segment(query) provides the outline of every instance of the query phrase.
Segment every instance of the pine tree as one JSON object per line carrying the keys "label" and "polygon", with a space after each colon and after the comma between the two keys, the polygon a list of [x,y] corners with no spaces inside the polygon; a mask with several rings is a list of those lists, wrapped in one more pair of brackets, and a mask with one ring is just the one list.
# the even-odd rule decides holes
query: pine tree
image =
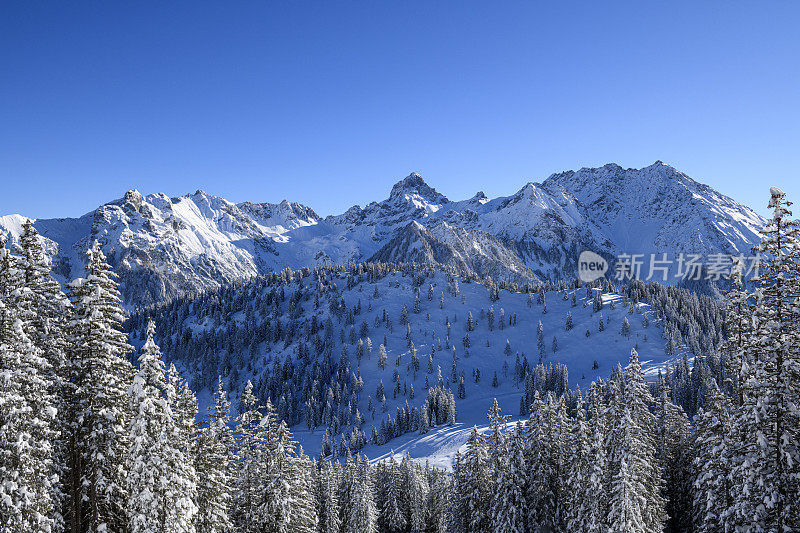
{"label": "pine tree", "polygon": [[488,454],[487,444],[484,437],[479,434],[474,427],[467,442],[467,451],[465,455],[463,467],[464,485],[460,490],[465,491],[459,494],[463,499],[461,512],[465,512],[465,532],[481,532],[488,531],[491,526],[491,495],[493,491],[493,487]]}
{"label": "pine tree", "polygon": [[622,324],[620,334],[624,337],[629,338],[631,333],[630,326],[630,324],[627,318],[628,317],[625,317]]}
{"label": "pine tree", "polygon": [[166,378],[160,350],[154,341],[155,325],[151,320],[147,328],[147,338],[139,357],[139,366],[129,390],[132,418],[129,437],[131,446],[127,459],[127,483],[128,499],[126,503],[128,526],[132,533],[159,531],[181,533],[194,533],[194,502],[187,500],[185,487],[193,488],[193,480],[187,480],[183,471],[184,466],[192,460],[184,455],[171,437],[177,432],[175,415],[169,403]]}
{"label": "pine tree", "polygon": [[213,406],[209,407],[210,413],[209,422],[199,436],[195,467],[197,474],[197,502],[198,512],[195,520],[197,532],[226,533],[233,531],[233,524],[231,520],[232,493],[233,489],[235,464],[235,443],[229,426],[230,416],[230,405],[220,376],[219,378]]}
{"label": "pine tree", "polygon": [[527,505],[525,497],[525,491],[526,487],[525,478],[526,471],[525,467],[524,446],[521,431],[521,426],[517,428],[517,434],[512,437],[503,436],[502,429],[509,417],[503,417],[496,399],[487,416],[491,432],[490,443],[490,458],[493,477],[494,495],[491,502],[491,523],[492,531],[498,532],[521,532],[525,530],[525,521],[527,513]]}
{"label": "pine tree", "polygon": [[[649,408],[652,398],[644,378],[636,350],[632,350],[630,360],[623,377],[623,389],[615,398],[611,417],[613,425],[607,446],[612,453],[609,473],[612,478],[608,521],[612,531],[625,531],[662,532],[666,521],[665,502],[661,494],[662,482],[655,447],[655,419]],[[635,523],[635,529],[624,529]]]}
{"label": "pine tree", "polygon": [[452,484],[452,499],[448,500],[448,506],[450,510],[448,514],[447,527],[447,531],[468,532],[468,526],[470,499],[470,478],[464,461],[460,452],[457,450],[453,461]]}
{"label": "pine tree", "polygon": [[725,389],[735,400],[737,405],[741,405],[743,401],[742,390],[742,375],[746,358],[745,352],[750,335],[752,318],[752,307],[750,301],[751,296],[743,288],[743,266],[738,258],[733,258],[733,266],[729,277],[731,288],[724,292],[725,298],[724,306],[726,311],[724,327],[726,335],[722,348],[722,352],[726,358],[725,368],[726,374]]}
{"label": "pine tree", "polygon": [[64,526],[63,510],[67,492],[64,484],[66,480],[67,448],[66,439],[69,434],[66,416],[66,393],[69,386],[70,366],[66,353],[67,347],[67,326],[72,316],[72,306],[51,274],[50,262],[44,251],[40,237],[31,220],[27,219],[23,224],[19,242],[19,265],[22,290],[19,296],[20,314],[26,334],[40,351],[48,367],[44,377],[49,383],[48,395],[57,413],[52,429],[58,434],[52,439],[53,463],[60,482],[52,484],[51,497],[56,507],[53,513],[54,531],[61,531]]}
{"label": "pine tree", "polygon": [[730,467],[727,447],[730,445],[731,419],[731,404],[727,397],[722,394],[713,379],[708,389],[705,406],[701,407],[695,418],[694,447],[696,454],[693,460],[693,466],[695,474],[693,482],[694,523],[697,533],[709,533],[725,530],[724,512],[731,507]]}
{"label": "pine tree", "polygon": [[728,524],[743,529],[784,532],[800,528],[800,504],[797,497],[800,492],[800,346],[797,335],[800,324],[800,308],[796,304],[800,291],[800,230],[797,221],[790,220],[789,203],[781,190],[772,187],[769,208],[773,209],[773,218],[762,231],[762,240],[758,250],[763,260],[760,273],[754,280],[758,287],[758,298],[753,313],[752,357],[747,357],[742,374],[742,405],[738,410],[734,434],[738,440],[733,450],[735,463],[732,470],[734,501]]}
{"label": "pine tree", "polygon": [[692,524],[691,473],[690,424],[682,408],[674,404],[668,396],[668,385],[661,379],[658,385],[659,397],[655,403],[657,456],[664,482],[664,495],[668,520],[666,524],[666,531],[679,532],[691,530]]}
{"label": "pine tree", "polygon": [[315,494],[316,510],[318,518],[318,531],[321,533],[339,533],[341,525],[341,521],[339,517],[338,484],[337,472],[330,462],[324,460],[320,457],[316,462],[315,471]]}
{"label": "pine tree", "polygon": [[[630,466],[626,458],[631,450],[627,447],[634,444],[626,438],[625,443],[626,447],[620,450],[622,457],[618,470],[613,479],[610,500],[611,505],[608,518],[610,531],[625,533],[635,533],[653,531],[645,527],[645,516],[646,509],[642,508],[646,504],[641,496],[642,486],[636,483],[636,469]],[[634,424],[630,417],[630,413],[626,411],[625,422]]]}
{"label": "pine tree", "polygon": [[68,328],[70,353],[73,371],[71,378],[75,392],[67,408],[71,416],[69,442],[69,473],[70,508],[68,515],[71,529],[94,532],[123,530],[125,522],[125,504],[128,500],[125,461],[129,449],[128,432],[130,418],[127,391],[133,372],[126,355],[132,351],[122,330],[124,315],[115,275],[106,262],[98,241],[87,254],[86,278],[77,280],[69,285],[70,297],[75,307],[75,317]]}
{"label": "pine tree", "polygon": [[[575,420],[570,423],[571,429],[569,439],[569,445],[567,450],[564,496],[564,524],[568,531],[591,531],[590,521],[593,517],[592,508],[595,496],[589,491],[594,488],[590,479],[592,475],[592,465],[594,458],[592,451],[588,425],[586,419],[586,413],[582,398],[578,395]],[[595,525],[594,531],[599,531]]]}
{"label": "pine tree", "polygon": [[373,494],[373,484],[372,475],[366,458],[361,461],[353,459],[348,452],[344,468],[342,483],[339,494],[341,525],[340,532],[345,533],[375,533],[377,529],[377,514]]}
{"label": "pine tree", "polygon": [[168,443],[170,467],[172,472],[173,486],[168,498],[171,502],[168,520],[176,531],[194,531],[194,523],[197,512],[197,476],[195,467],[200,435],[199,427],[197,423],[198,407],[197,401],[187,382],[181,378],[174,364],[170,364],[166,386],[166,397],[172,411],[174,425],[168,427],[166,438]]}
{"label": "pine tree", "polygon": [[588,424],[589,446],[589,468],[585,471],[584,486],[583,490],[586,500],[581,503],[584,513],[582,517],[583,530],[589,533],[596,533],[604,531],[609,488],[606,484],[606,473],[608,469],[608,464],[605,443],[607,430],[606,419],[603,412],[604,408],[598,385],[594,382],[589,390],[589,411],[591,416]]}
{"label": "pine tree", "polygon": [[381,531],[392,532],[405,532],[408,526],[408,522],[404,511],[403,492],[402,484],[406,481],[401,477],[399,466],[392,456],[384,466],[385,471],[384,480],[384,485],[381,487],[382,491],[382,498],[379,523],[381,527]]}
{"label": "pine tree", "polygon": [[55,427],[56,408],[53,390],[51,367],[41,351],[25,333],[26,325],[20,317],[19,301],[24,301],[27,289],[19,289],[20,279],[11,256],[0,241],[0,481],[0,532],[50,532],[59,525],[57,518],[57,477],[53,459],[52,441],[59,437]]}
{"label": "pine tree", "polygon": [[379,347],[378,360],[378,364],[381,369],[385,369],[387,361],[387,355],[386,350],[384,344],[381,344]]}
{"label": "pine tree", "polygon": [[236,429],[237,441],[237,454],[239,461],[239,468],[236,484],[234,515],[234,523],[238,531],[249,533],[261,533],[265,521],[262,504],[263,502],[267,436],[262,421],[262,415],[257,404],[257,400],[253,393],[253,384],[248,379],[240,399],[240,406]]}
{"label": "pine tree", "polygon": [[[317,526],[316,513],[311,497],[311,487],[308,481],[309,466],[305,458],[297,454],[297,447],[285,422],[281,421],[274,428],[267,430],[268,444],[266,448],[267,456],[264,488],[263,515],[265,519],[263,526],[264,530],[285,533],[290,531],[305,532],[315,531]],[[268,401],[266,408],[267,414],[264,421],[275,423],[276,418]]]}
{"label": "pine tree", "polygon": [[540,320],[537,327],[537,345],[540,357],[542,359],[545,355],[545,348],[543,326],[541,320]]}
{"label": "pine tree", "polygon": [[534,395],[527,430],[527,438],[526,463],[528,471],[528,488],[527,499],[529,512],[527,522],[529,528],[539,528],[560,529],[563,524],[562,489],[567,432],[567,417],[563,397],[557,400],[548,392],[547,402],[542,402],[537,390]]}

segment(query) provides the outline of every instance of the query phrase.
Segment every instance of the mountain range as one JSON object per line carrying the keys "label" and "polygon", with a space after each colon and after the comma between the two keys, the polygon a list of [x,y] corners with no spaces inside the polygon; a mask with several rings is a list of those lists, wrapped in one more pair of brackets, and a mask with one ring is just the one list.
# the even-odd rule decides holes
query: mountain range
{"label": "mountain range", "polygon": [[[211,289],[269,271],[372,260],[377,261],[432,263],[459,269],[465,274],[512,282],[574,277],[580,252],[588,249],[610,259],[622,253],[750,254],[765,220],[749,208],[659,161],[643,169],[625,169],[615,164],[558,173],[539,183],[527,183],[514,195],[490,199],[480,191],[468,200],[452,201],[426,183],[420,175],[415,172],[394,184],[387,199],[323,218],[310,207],[285,200],[279,203],[235,203],[201,191],[175,198],[160,193],[144,196],[135,189],[79,218],[37,219],[34,224],[41,235],[60,282],[82,276],[86,249],[97,239],[119,277],[127,306],[149,305],[183,293]],[[0,215],[0,233],[13,241],[20,235],[24,215]]]}

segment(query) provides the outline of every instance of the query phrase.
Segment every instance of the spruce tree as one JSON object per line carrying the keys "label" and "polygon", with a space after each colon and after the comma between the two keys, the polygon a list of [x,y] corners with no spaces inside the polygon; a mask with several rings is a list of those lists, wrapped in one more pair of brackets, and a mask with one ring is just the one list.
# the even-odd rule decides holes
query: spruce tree
{"label": "spruce tree", "polygon": [[70,460],[68,467],[70,508],[68,512],[68,527],[73,530],[95,532],[124,530],[126,519],[127,485],[126,456],[130,448],[128,437],[130,416],[127,391],[133,372],[126,355],[132,351],[122,330],[124,314],[115,275],[105,260],[98,241],[87,253],[86,278],[77,280],[69,285],[69,294],[75,308],[75,316],[68,329],[70,358],[72,362],[71,381],[75,391],[66,410],[70,413],[68,452]]}
{"label": "spruce tree", "polygon": [[199,427],[196,422],[198,411],[197,401],[187,382],[181,378],[174,364],[170,364],[166,385],[166,397],[171,409],[173,424],[167,428],[166,438],[168,453],[168,463],[172,473],[173,485],[167,496],[169,503],[168,520],[176,532],[193,531],[197,507],[197,476],[195,467],[199,435]]}
{"label": "spruce tree", "polygon": [[[608,524],[612,531],[662,532],[666,520],[665,501],[661,493],[663,484],[655,446],[655,419],[649,408],[653,398],[645,381],[636,351],[632,350],[629,364],[622,377],[622,389],[613,399],[613,410],[610,417],[612,425],[607,446],[611,453],[609,471],[611,481]],[[624,529],[631,524],[637,524],[635,529]]]}
{"label": "spruce tree", "polygon": [[738,441],[732,450],[734,502],[727,524],[742,529],[785,532],[800,528],[800,503],[798,499],[800,479],[800,346],[797,333],[800,323],[800,307],[796,304],[800,293],[800,230],[797,221],[789,219],[791,213],[784,192],[772,187],[769,208],[773,209],[773,217],[762,231],[762,241],[758,248],[762,261],[760,273],[755,279],[758,297],[753,312],[753,335],[750,348],[753,352],[744,365],[741,385],[743,402],[737,413],[734,433]]}
{"label": "spruce tree", "polygon": [[53,442],[58,436],[55,424],[57,412],[53,393],[52,370],[43,353],[26,334],[26,323],[21,319],[19,303],[26,297],[27,289],[19,289],[20,279],[13,259],[0,241],[0,481],[0,531],[11,533],[25,531],[49,533],[59,526],[57,501],[57,471],[53,462]]}
{"label": "spruce tree", "polygon": [[591,508],[594,504],[595,495],[590,491],[593,487],[591,482],[593,457],[588,424],[586,418],[586,410],[581,396],[578,395],[575,419],[571,421],[567,452],[565,463],[564,514],[564,525],[568,531],[590,531],[589,523],[593,517]]}
{"label": "spruce tree", "polygon": [[41,353],[48,367],[46,378],[49,383],[48,394],[57,413],[52,429],[58,434],[52,438],[53,462],[59,482],[52,485],[52,499],[56,506],[53,515],[55,532],[64,528],[63,512],[67,491],[65,482],[68,478],[66,470],[67,458],[67,437],[69,433],[67,422],[67,397],[70,390],[70,362],[67,357],[67,326],[72,317],[72,306],[51,273],[51,264],[44,251],[40,237],[31,220],[25,219],[19,241],[19,260],[20,280],[23,290],[19,296],[20,316],[28,336]]}
{"label": "spruce tree", "polygon": [[128,501],[126,505],[128,526],[131,533],[144,533],[154,531],[182,533],[191,533],[195,531],[193,520],[194,503],[186,500],[185,487],[187,482],[181,466],[191,461],[176,447],[172,437],[176,431],[176,419],[168,400],[168,384],[159,348],[154,341],[155,325],[151,320],[147,327],[147,338],[139,357],[139,366],[129,390],[132,418],[129,437],[131,447],[126,459]]}
{"label": "spruce tree", "polygon": [[743,280],[743,266],[738,258],[734,258],[730,277],[730,289],[724,292],[725,299],[723,304],[726,312],[724,327],[726,336],[722,346],[722,352],[725,358],[725,369],[726,379],[724,385],[725,391],[734,398],[736,405],[743,404],[742,377],[746,357],[747,343],[750,337],[752,317],[751,295],[744,289]]}
{"label": "spruce tree", "polygon": [[348,450],[339,496],[340,507],[341,527],[341,533],[377,533],[377,512],[373,494],[374,490],[372,475],[366,457],[361,461],[353,459]]}
{"label": "spruce tree", "polygon": [[404,510],[403,493],[403,484],[405,480],[400,476],[400,467],[392,456],[383,466],[384,470],[384,483],[381,487],[382,499],[380,507],[379,523],[381,527],[381,531],[385,531],[391,533],[397,533],[406,531],[408,526],[408,521]]}
{"label": "spruce tree", "polygon": [[338,485],[337,471],[331,463],[320,457],[317,461],[315,467],[315,488],[314,492],[316,507],[316,511],[318,518],[318,529],[319,533],[339,533],[341,525],[341,521],[339,516]]}
{"label": "spruce tree", "polygon": [[692,529],[692,493],[690,435],[690,424],[682,408],[674,404],[669,397],[666,383],[660,380],[659,384],[659,397],[655,403],[657,456],[661,471],[668,518],[665,531],[670,532],[680,532]]}
{"label": "spruce tree", "polygon": [[234,522],[237,530],[247,533],[261,533],[265,520],[263,516],[263,502],[266,453],[266,436],[264,427],[261,423],[263,418],[253,391],[253,384],[248,379],[240,399],[240,406],[236,429],[237,441],[237,454],[239,462],[239,468],[236,483],[234,514]]}
{"label": "spruce tree", "polygon": [[694,474],[693,487],[693,512],[695,528],[698,533],[709,533],[725,530],[724,512],[731,507],[730,468],[728,450],[730,445],[731,419],[731,404],[728,398],[722,394],[712,379],[705,405],[701,407],[694,420],[695,430],[693,435],[695,454],[693,461]]}
{"label": "spruce tree", "polygon": [[222,380],[219,376],[217,388],[213,398],[215,403],[209,408],[209,420],[207,425],[199,435],[195,467],[197,475],[197,503],[198,511],[195,521],[197,531],[213,533],[227,533],[233,531],[233,524],[231,518],[232,496],[235,467],[235,444],[230,426],[230,404],[223,386]]}
{"label": "spruce tree", "polygon": [[457,505],[454,514],[458,513],[461,521],[461,529],[455,530],[470,532],[481,532],[490,530],[491,524],[491,495],[493,491],[493,480],[490,465],[486,439],[473,428],[467,443],[467,451],[456,475]]}
{"label": "spruce tree", "polygon": [[503,532],[522,533],[526,530],[527,507],[526,492],[526,470],[524,450],[524,435],[520,426],[512,436],[497,440],[497,448],[494,453],[495,460],[494,477],[495,492],[492,498],[491,521],[492,531],[499,533]]}

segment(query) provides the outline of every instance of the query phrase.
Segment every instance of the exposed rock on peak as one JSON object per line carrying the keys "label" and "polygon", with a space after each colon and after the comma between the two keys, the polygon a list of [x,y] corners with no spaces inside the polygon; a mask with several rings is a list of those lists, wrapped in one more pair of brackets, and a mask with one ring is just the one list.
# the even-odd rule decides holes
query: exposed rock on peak
{"label": "exposed rock on peak", "polygon": [[430,187],[418,173],[412,172],[410,175],[396,183],[392,188],[389,199],[391,200],[398,199],[404,199],[418,202],[421,200],[426,203],[439,205],[447,203],[448,199],[443,195],[437,192],[434,188]]}

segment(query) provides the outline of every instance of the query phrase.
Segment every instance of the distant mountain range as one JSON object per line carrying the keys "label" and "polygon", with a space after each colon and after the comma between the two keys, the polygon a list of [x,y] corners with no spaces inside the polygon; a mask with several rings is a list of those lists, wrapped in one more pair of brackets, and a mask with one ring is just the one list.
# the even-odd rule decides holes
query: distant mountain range
{"label": "distant mountain range", "polygon": [[[615,164],[554,174],[541,183],[528,183],[512,196],[489,199],[481,191],[468,200],[452,201],[428,185],[416,172],[394,184],[387,200],[350,208],[343,214],[321,218],[310,207],[297,203],[234,203],[201,191],[174,199],[160,193],[144,196],[135,189],[79,218],[41,219],[35,221],[60,281],[82,276],[86,249],[97,239],[120,277],[127,305],[148,305],[184,292],[213,288],[269,271],[365,260],[430,263],[458,268],[467,273],[510,281],[553,279],[575,276],[579,252],[589,249],[609,258],[621,253],[701,253],[749,254],[765,219],[746,207],[659,161],[643,169],[625,169]],[[0,216],[0,233],[16,240],[25,218],[20,215]]]}

